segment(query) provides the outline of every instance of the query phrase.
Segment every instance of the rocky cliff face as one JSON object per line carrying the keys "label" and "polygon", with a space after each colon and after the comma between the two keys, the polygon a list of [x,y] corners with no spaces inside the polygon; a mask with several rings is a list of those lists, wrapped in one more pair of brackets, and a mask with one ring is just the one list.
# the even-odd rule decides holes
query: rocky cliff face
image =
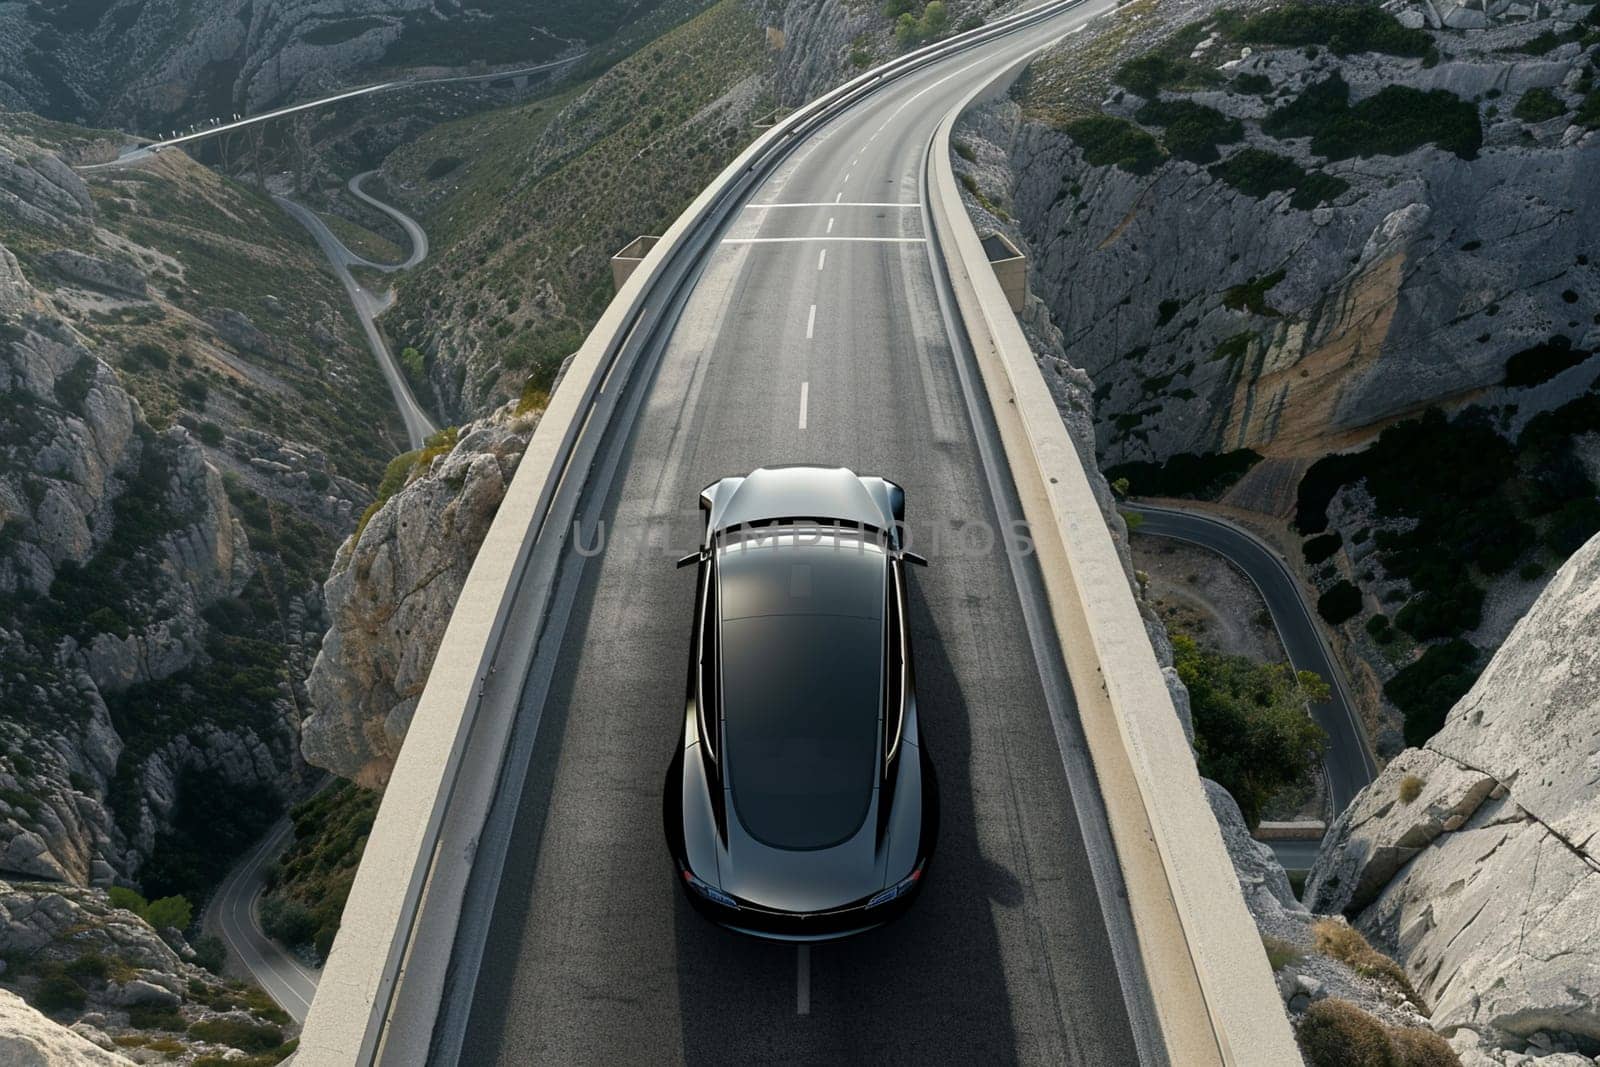
{"label": "rocky cliff face", "polygon": [[1555,1049],[1600,1054],[1600,947],[1593,936],[1600,921],[1600,802],[1600,541],[1597,537],[1570,559],[1515,628],[1471,691],[1453,707],[1443,729],[1423,747],[1403,752],[1336,822],[1306,885],[1306,902],[1316,910],[1344,913],[1375,942],[1390,948],[1433,1009],[1433,1025],[1444,1031],[1470,1031],[1494,1049],[1541,1054]]}
{"label": "rocky cliff face", "polygon": [[[6,870],[81,883],[133,875],[175,802],[174,776],[185,765],[221,770],[238,782],[275,782],[293,763],[294,708],[288,693],[272,700],[268,717],[230,730],[203,729],[192,738],[166,724],[112,720],[130,692],[148,693],[208,658],[206,608],[242,593],[259,567],[220,475],[182,426],[155,433],[108,366],[89,352],[70,326],[49,314],[8,251],[0,250],[0,305],[8,311],[0,353],[0,393],[6,405],[6,436],[0,447],[0,657],[8,666],[0,687],[0,728],[5,738],[0,863]],[[114,782],[126,790],[120,828],[107,808]],[[131,733],[141,738],[137,762],[122,760]]]}
{"label": "rocky cliff face", "polygon": [[0,951],[6,962],[0,973],[0,1064],[72,1065],[170,1061],[161,1053],[176,1054],[180,1063],[203,1057],[242,1058],[238,1046],[281,1052],[287,1017],[259,992],[222,980],[193,962],[197,955],[176,929],[157,931],[135,913],[113,905],[103,890],[0,881]]}
{"label": "rocky cliff face", "polygon": [[[1203,16],[1203,11],[1152,3],[1137,27],[1103,27],[1099,56],[1075,42],[1080,64],[1042,60],[1018,96],[1023,115],[1009,146],[1017,179],[1006,205],[1034,244],[1036,277],[1071,352],[1097,382],[1098,439],[1106,464],[1249,447],[1269,457],[1315,457],[1366,439],[1391,420],[1435,403],[1509,403],[1525,418],[1581,393],[1593,368],[1533,386],[1506,386],[1507,361],[1513,354],[1550,341],[1582,353],[1600,347],[1600,324],[1590,319],[1600,295],[1600,275],[1588,252],[1600,234],[1600,189],[1588,178],[1600,157],[1600,141],[1582,107],[1594,78],[1584,27],[1588,6],[1506,7],[1471,13],[1483,28],[1432,32],[1436,53],[1411,59],[1359,48],[1344,56],[1329,47],[1241,46],[1222,22],[1196,23],[1159,53],[1189,72],[1171,83],[1113,71],[1163,38],[1152,30]],[[1396,154],[1331,146],[1304,127],[1267,121],[1272,111],[1337,76],[1353,108],[1398,85],[1458,102],[1481,128],[1482,148],[1451,149],[1432,143]],[[1187,146],[1146,106],[1151,99],[1168,108],[1202,106],[1233,130],[1216,146]],[[1092,113],[1125,120],[1131,155],[1090,147],[1073,120]],[[1407,25],[1423,26],[1430,9],[1392,4]],[[1161,134],[1169,145],[1136,160],[1144,134]],[[1278,169],[1244,177],[1247,162]]]}
{"label": "rocky cliff face", "polygon": [[367,786],[382,786],[387,780],[459,593],[538,419],[536,414],[518,415],[515,404],[460,429],[459,435],[414,457],[403,457],[403,484],[340,549],[325,588],[331,627],[306,684],[316,712],[305,722],[301,745],[308,761]]}
{"label": "rocky cliff face", "polygon": [[[246,831],[293,789],[303,767],[296,743],[307,672],[325,626],[319,587],[325,564],[368,496],[360,483],[381,467],[386,390],[331,300],[338,284],[318,270],[315,250],[263,199],[178,156],[137,171],[99,171],[87,180],[67,162],[94,152],[103,139],[91,132],[7,112],[0,124],[0,662],[0,871],[78,884],[149,880],[165,892],[204,892],[207,864],[226,863],[230,830]],[[220,805],[203,794],[220,787],[234,804]],[[306,437],[337,448],[336,463]],[[352,418],[370,399],[372,419]]]}

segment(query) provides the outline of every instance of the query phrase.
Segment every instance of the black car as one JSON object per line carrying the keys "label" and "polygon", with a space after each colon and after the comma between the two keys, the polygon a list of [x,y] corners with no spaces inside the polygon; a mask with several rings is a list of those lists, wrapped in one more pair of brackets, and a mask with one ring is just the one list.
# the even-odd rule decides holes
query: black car
{"label": "black car", "polygon": [[723,925],[758,936],[790,940],[837,938],[881,924],[907,907],[921,884],[936,838],[937,798],[933,769],[920,738],[907,621],[904,564],[924,562],[901,544],[904,493],[895,483],[835,468],[767,468],[712,484],[700,496],[707,517],[702,549],[679,563],[699,566],[682,738],[669,771],[664,798],[665,835],[684,888],[696,908]]}

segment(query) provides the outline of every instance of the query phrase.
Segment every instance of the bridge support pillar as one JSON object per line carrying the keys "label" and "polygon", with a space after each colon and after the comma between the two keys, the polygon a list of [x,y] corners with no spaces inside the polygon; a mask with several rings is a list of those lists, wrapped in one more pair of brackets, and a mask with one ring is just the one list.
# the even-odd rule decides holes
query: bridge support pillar
{"label": "bridge support pillar", "polygon": [[644,235],[635,238],[610,258],[615,288],[619,291],[637,267],[660,240],[660,236]]}
{"label": "bridge support pillar", "polygon": [[993,232],[982,237],[982,244],[990,264],[1014,314],[1022,312],[1026,303],[1028,260],[1003,233]]}

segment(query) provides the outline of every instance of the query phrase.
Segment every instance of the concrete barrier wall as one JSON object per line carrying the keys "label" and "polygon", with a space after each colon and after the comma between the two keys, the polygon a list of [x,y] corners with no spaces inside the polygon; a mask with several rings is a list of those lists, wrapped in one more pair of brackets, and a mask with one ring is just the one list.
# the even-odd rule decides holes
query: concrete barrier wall
{"label": "concrete barrier wall", "polygon": [[979,99],[1005,92],[1025,64],[1021,62],[972,94],[940,127],[932,147],[927,190],[935,231],[1035,545],[1057,634],[1074,689],[1127,889],[1139,948],[1170,1059],[1175,1065],[1246,1064],[1276,1067],[1301,1062],[1256,927],[1247,909],[1115,546],[1076,450],[961,199],[950,158],[950,132],[960,113]]}
{"label": "concrete barrier wall", "polygon": [[574,357],[539,423],[463,587],[387,787],[295,1056],[297,1067],[425,1061],[477,843],[491,803],[526,670],[531,663],[569,522],[599,440],[607,431],[612,407],[662,307],[661,291],[684,284],[701,249],[731,210],[730,203],[805,134],[891,79],[1067,8],[1078,0],[1053,0],[950,40],[928,46],[869,71],[781,120],[738,156],[679,217],[633,271]]}

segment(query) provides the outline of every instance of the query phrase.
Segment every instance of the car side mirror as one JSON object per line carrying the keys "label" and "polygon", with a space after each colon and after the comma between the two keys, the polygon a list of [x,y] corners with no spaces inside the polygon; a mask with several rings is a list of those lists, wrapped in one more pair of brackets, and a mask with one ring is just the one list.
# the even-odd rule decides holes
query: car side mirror
{"label": "car side mirror", "polygon": [[927,558],[919,554],[909,551],[901,551],[900,558],[905,562],[924,567],[928,566],[929,562]]}
{"label": "car side mirror", "polygon": [[703,551],[698,551],[680,558],[676,563],[676,567],[679,569],[700,563],[706,557]]}

